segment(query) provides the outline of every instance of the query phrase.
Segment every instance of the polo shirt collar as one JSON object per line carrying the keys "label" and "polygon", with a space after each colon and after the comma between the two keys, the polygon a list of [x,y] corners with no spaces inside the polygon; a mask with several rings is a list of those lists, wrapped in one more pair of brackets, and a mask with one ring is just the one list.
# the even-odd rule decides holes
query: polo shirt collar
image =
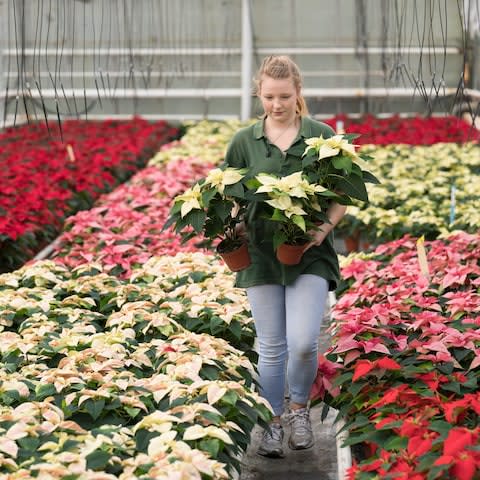
{"label": "polo shirt collar", "polygon": [[[300,137],[304,138],[308,138],[313,136],[312,132],[311,123],[306,116],[300,117],[301,121],[300,131],[299,133]],[[257,122],[254,126],[253,130],[254,138],[258,140],[265,137],[264,130],[264,119],[260,120],[262,121]]]}

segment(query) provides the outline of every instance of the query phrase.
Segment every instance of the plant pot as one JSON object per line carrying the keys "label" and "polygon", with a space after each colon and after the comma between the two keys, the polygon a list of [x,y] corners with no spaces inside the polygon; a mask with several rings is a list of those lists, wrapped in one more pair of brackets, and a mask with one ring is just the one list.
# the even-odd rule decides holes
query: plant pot
{"label": "plant pot", "polygon": [[224,251],[221,247],[221,242],[217,247],[217,252],[222,258],[225,263],[231,271],[235,272],[240,271],[248,267],[251,263],[251,259],[249,254],[248,247],[247,243],[243,243],[240,247],[237,248],[232,251]]}
{"label": "plant pot", "polygon": [[299,264],[301,260],[307,243],[297,245],[283,244],[279,245],[276,250],[276,254],[277,258],[282,264],[289,265],[294,265]]}
{"label": "plant pot", "polygon": [[357,230],[348,236],[344,239],[345,247],[348,253],[350,253],[358,251],[360,247],[360,232],[361,231]]}

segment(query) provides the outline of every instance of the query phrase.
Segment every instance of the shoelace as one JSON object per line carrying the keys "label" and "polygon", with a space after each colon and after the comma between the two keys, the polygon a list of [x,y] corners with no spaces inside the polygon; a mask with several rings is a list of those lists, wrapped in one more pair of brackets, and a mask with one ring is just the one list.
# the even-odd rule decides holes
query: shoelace
{"label": "shoelace", "polygon": [[276,428],[272,427],[272,428],[266,430],[266,434],[268,439],[273,439],[271,440],[280,441],[281,439],[282,428]]}
{"label": "shoelace", "polygon": [[291,412],[288,417],[288,420],[291,425],[295,424],[295,428],[298,429],[302,428],[308,430],[310,429],[309,411],[301,409],[303,410]]}

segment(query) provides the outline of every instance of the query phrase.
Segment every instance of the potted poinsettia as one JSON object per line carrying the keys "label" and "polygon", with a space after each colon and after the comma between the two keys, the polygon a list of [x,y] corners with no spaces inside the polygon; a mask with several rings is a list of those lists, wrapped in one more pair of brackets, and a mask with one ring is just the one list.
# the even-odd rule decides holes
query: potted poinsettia
{"label": "potted poinsettia", "polygon": [[333,192],[339,193],[339,201],[344,204],[351,204],[353,198],[368,203],[368,194],[365,183],[379,183],[378,179],[371,173],[363,169],[360,162],[370,160],[370,156],[358,152],[352,141],[360,135],[356,134],[339,134],[328,138],[314,137],[305,140],[307,146],[304,152],[302,164],[303,171],[310,182],[314,182]]}
{"label": "potted poinsettia", "polygon": [[[277,253],[277,258],[284,263],[295,264],[299,262],[305,248],[311,238],[311,232],[319,228],[320,224],[328,220],[325,215],[326,199],[336,195],[317,184],[309,182],[300,171],[283,177],[277,177],[276,175],[263,173],[258,175],[248,183],[250,188],[255,187],[255,194],[258,200],[262,202],[262,214],[266,219],[277,223],[278,228],[273,233],[273,246]],[[284,248],[297,251],[296,259],[288,260],[284,259],[283,252]]]}
{"label": "potted poinsettia", "polygon": [[[238,233],[238,226],[243,219],[246,207],[244,177],[247,170],[227,167],[212,169],[207,176],[201,179],[181,194],[176,196],[164,229],[173,225],[175,231],[182,236],[182,241],[186,241],[198,235],[202,235],[203,239],[201,244],[207,248],[213,248],[222,256],[232,270],[236,271],[247,267],[250,262],[244,237]],[[233,251],[238,253],[239,249],[244,259],[238,264],[229,264],[228,259]]]}

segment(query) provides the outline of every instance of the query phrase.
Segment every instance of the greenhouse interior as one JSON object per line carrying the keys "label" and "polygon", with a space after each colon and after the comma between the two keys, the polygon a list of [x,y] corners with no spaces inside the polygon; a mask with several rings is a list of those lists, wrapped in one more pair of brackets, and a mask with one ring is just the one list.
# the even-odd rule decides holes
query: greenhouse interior
{"label": "greenhouse interior", "polygon": [[[480,480],[480,0],[0,0],[0,480],[210,480],[225,479],[248,480]],[[284,247],[299,247],[299,257],[292,260],[279,252]],[[239,249],[245,256],[235,264],[231,258]]]}

